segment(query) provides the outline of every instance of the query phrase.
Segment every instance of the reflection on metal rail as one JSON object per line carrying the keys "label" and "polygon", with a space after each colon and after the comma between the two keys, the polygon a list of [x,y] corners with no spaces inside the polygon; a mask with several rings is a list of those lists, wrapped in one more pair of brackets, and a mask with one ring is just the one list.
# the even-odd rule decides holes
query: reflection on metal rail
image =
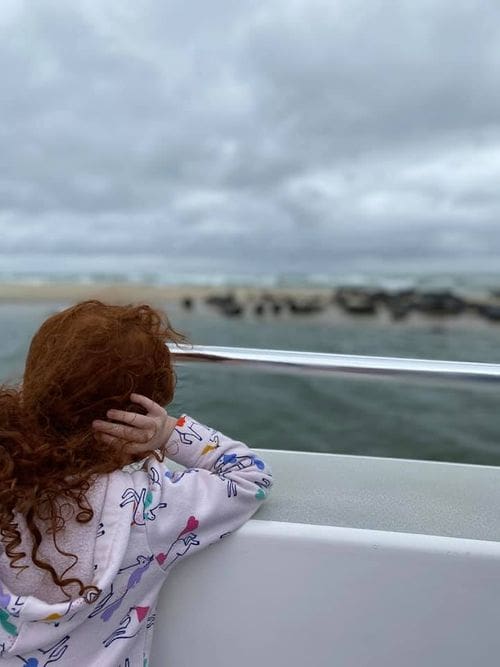
{"label": "reflection on metal rail", "polygon": [[177,347],[170,344],[170,349],[177,364],[192,363],[206,363],[274,372],[313,375],[354,376],[370,378],[404,380],[420,380],[439,384],[478,383],[491,386],[500,383],[500,364],[382,357],[318,353],[308,352],[212,346]]}

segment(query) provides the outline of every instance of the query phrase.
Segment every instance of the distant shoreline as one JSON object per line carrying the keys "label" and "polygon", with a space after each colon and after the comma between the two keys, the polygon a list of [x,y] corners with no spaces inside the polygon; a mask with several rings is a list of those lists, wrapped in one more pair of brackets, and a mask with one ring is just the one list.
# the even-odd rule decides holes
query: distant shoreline
{"label": "distant shoreline", "polygon": [[0,306],[8,304],[16,305],[52,303],[67,306],[89,299],[97,299],[109,304],[135,304],[148,303],[155,307],[182,310],[187,314],[192,311],[201,315],[237,318],[243,317],[264,322],[277,321],[306,324],[345,325],[354,323],[415,328],[430,327],[440,331],[457,327],[470,328],[500,326],[500,297],[485,293],[476,296],[473,301],[464,300],[459,312],[438,312],[425,312],[425,307],[412,305],[411,298],[404,295],[386,298],[370,294],[370,289],[352,288],[342,293],[342,289],[318,286],[293,287],[168,285],[155,285],[140,283],[0,283]]}

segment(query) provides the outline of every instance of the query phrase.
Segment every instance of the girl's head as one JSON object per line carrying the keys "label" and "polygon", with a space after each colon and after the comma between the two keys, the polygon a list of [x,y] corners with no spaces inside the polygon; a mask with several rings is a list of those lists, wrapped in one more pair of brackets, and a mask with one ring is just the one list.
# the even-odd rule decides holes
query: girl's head
{"label": "girl's head", "polygon": [[125,409],[130,405],[130,393],[142,393],[162,405],[170,403],[174,394],[175,378],[167,342],[180,342],[185,339],[171,328],[166,317],[147,305],[135,306],[108,305],[94,300],[78,304],[54,315],[45,321],[33,338],[28,354],[22,389],[22,403],[24,415],[33,423],[35,429],[56,437],[87,433],[94,418],[105,418],[106,412],[111,407]]}
{"label": "girl's head", "polygon": [[131,461],[129,455],[119,447],[106,445],[92,430],[92,420],[105,418],[109,408],[129,409],[131,393],[140,393],[165,406],[174,398],[175,377],[167,342],[186,343],[186,338],[171,327],[165,314],[147,305],[131,306],[108,305],[92,299],[66,309],[46,320],[32,339],[27,358],[22,388],[0,386],[0,533],[12,566],[26,554],[14,550],[21,544],[14,511],[24,513],[33,539],[32,561],[38,566],[50,572],[55,583],[62,586],[75,581],[84,589],[82,582],[74,579],[60,579],[51,566],[35,557],[42,538],[34,519],[46,521],[54,535],[62,528],[59,509],[61,503],[71,499],[77,504],[76,520],[83,523],[90,520],[94,514],[85,497],[95,475],[113,472]]}

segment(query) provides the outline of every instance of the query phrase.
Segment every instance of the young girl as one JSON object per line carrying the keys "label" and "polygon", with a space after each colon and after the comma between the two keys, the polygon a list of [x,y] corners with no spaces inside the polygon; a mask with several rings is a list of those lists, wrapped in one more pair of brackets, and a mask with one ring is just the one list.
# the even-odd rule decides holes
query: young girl
{"label": "young girl", "polygon": [[[175,380],[167,342],[185,342],[163,315],[148,306],[111,306],[91,299],[63,311],[47,319],[31,341],[21,388],[0,386],[0,665],[33,667],[50,664],[137,667],[147,665],[159,592],[173,565],[240,528],[256,512],[272,486],[270,467],[244,444],[234,440],[184,414],[176,420],[161,407],[173,399]],[[164,461],[165,455],[187,468],[181,472],[171,472]],[[146,459],[139,470],[125,470],[128,464]]]}

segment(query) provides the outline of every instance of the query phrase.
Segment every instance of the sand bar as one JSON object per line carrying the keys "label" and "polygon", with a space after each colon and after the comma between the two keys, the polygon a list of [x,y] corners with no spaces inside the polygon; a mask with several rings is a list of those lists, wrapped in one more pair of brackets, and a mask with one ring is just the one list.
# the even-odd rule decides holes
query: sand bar
{"label": "sand bar", "polygon": [[[297,316],[284,309],[275,317],[280,320],[308,323],[322,323],[335,326],[355,322],[377,324],[384,327],[391,326],[416,328],[434,326],[442,330],[458,327],[469,328],[485,328],[491,326],[499,326],[500,322],[490,322],[476,313],[467,311],[457,315],[444,314],[437,316],[413,311],[403,319],[395,322],[386,308],[378,308],[376,313],[360,316],[345,312],[335,301],[335,289],[331,287],[242,287],[182,285],[160,286],[138,283],[0,283],[0,305],[15,304],[57,303],[64,306],[95,298],[109,304],[135,304],[146,303],[161,308],[180,307],[184,299],[190,298],[195,306],[195,312],[202,315],[221,316],[221,312],[206,305],[205,299],[210,296],[232,295],[245,306],[244,317],[255,317],[254,308],[265,294],[279,301],[290,298],[298,302],[311,300],[322,304],[322,311],[305,316]],[[485,295],[477,301],[499,304],[499,300]],[[273,319],[272,315],[266,313],[265,317]]]}
{"label": "sand bar", "polygon": [[294,296],[298,297],[312,295],[328,298],[332,295],[333,290],[329,288],[282,288],[242,287],[230,288],[222,286],[159,286],[137,283],[82,284],[74,283],[45,283],[41,284],[21,283],[0,283],[0,303],[13,302],[67,302],[74,303],[87,299],[95,298],[110,303],[135,303],[139,302],[154,303],[160,303],[176,301],[188,297],[195,299],[202,299],[212,295],[218,295],[230,292],[241,299],[250,299],[255,298],[264,293],[272,294],[277,297]]}

